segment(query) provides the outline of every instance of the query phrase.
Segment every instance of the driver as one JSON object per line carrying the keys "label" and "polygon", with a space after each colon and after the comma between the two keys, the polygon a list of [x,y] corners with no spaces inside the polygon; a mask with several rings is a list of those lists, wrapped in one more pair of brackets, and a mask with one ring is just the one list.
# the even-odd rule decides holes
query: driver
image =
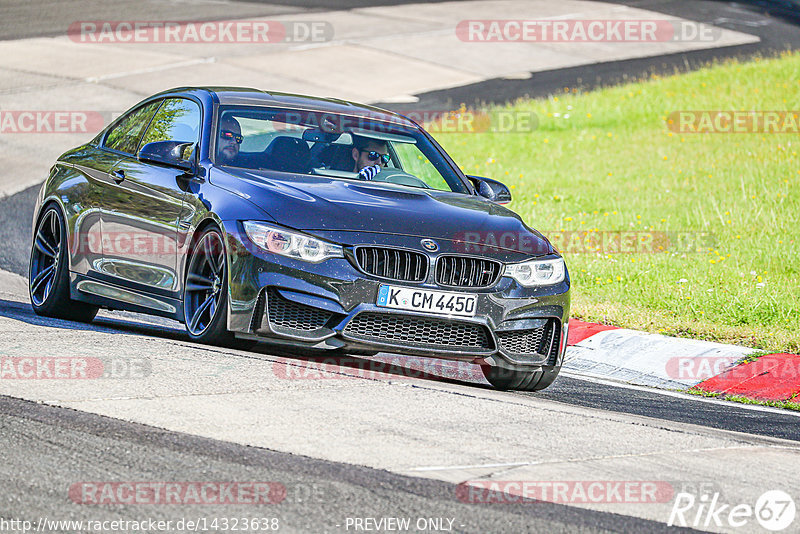
{"label": "driver", "polygon": [[353,171],[358,173],[360,178],[364,180],[372,180],[379,171],[388,164],[391,158],[388,152],[388,145],[386,141],[358,136],[354,136],[353,141],[352,157],[354,161],[354,167]]}
{"label": "driver", "polygon": [[219,128],[219,135],[217,140],[218,154],[218,159],[221,164],[231,164],[236,160],[239,153],[239,146],[243,141],[243,137],[241,134],[241,128],[237,120],[228,114],[222,121]]}

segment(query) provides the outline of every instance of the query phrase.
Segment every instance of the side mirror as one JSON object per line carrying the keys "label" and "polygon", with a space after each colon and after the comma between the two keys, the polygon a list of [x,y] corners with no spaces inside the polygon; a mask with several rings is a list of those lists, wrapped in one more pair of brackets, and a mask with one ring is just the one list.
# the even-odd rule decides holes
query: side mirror
{"label": "side mirror", "polygon": [[142,162],[173,167],[182,170],[188,174],[194,174],[196,170],[194,162],[190,159],[185,158],[192,158],[192,149],[195,143],[176,141],[156,141],[144,145],[139,152],[138,159]]}
{"label": "side mirror", "polygon": [[488,178],[469,175],[467,177],[473,184],[477,190],[478,194],[498,204],[508,204],[512,201],[511,193],[508,187],[499,181]]}

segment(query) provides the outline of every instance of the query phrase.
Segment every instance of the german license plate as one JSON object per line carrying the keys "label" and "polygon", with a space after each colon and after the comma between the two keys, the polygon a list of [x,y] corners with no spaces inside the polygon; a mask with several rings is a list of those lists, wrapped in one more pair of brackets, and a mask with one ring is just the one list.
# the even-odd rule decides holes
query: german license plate
{"label": "german license plate", "polygon": [[468,294],[383,285],[381,285],[378,292],[377,305],[381,307],[430,313],[447,316],[458,316],[473,317],[476,312],[477,296]]}

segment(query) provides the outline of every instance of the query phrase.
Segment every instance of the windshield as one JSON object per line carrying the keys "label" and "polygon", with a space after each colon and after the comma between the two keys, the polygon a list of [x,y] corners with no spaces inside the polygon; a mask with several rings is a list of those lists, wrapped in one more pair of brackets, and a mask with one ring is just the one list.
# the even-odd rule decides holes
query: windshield
{"label": "windshield", "polygon": [[[368,180],[409,187],[468,193],[467,188],[433,143],[417,129],[408,127],[399,122],[384,122],[371,117],[358,117],[316,112],[247,107],[224,107],[220,108],[215,147],[215,161],[217,165],[287,173],[313,175],[350,180]],[[359,172],[367,167],[376,167],[365,172]]]}

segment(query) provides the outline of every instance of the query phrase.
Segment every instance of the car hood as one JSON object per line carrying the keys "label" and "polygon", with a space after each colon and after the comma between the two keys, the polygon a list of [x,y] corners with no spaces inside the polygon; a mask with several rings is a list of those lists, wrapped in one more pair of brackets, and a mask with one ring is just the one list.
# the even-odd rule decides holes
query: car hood
{"label": "car hood", "polygon": [[320,176],[286,175],[280,179],[254,171],[226,168],[224,172],[212,173],[212,183],[245,197],[265,211],[279,224],[299,230],[329,235],[332,231],[346,240],[346,233],[383,233],[462,242],[478,246],[520,252],[533,256],[552,254],[555,250],[543,235],[525,225],[518,215],[504,207],[477,196],[432,190],[418,189],[383,183],[359,182]]}

